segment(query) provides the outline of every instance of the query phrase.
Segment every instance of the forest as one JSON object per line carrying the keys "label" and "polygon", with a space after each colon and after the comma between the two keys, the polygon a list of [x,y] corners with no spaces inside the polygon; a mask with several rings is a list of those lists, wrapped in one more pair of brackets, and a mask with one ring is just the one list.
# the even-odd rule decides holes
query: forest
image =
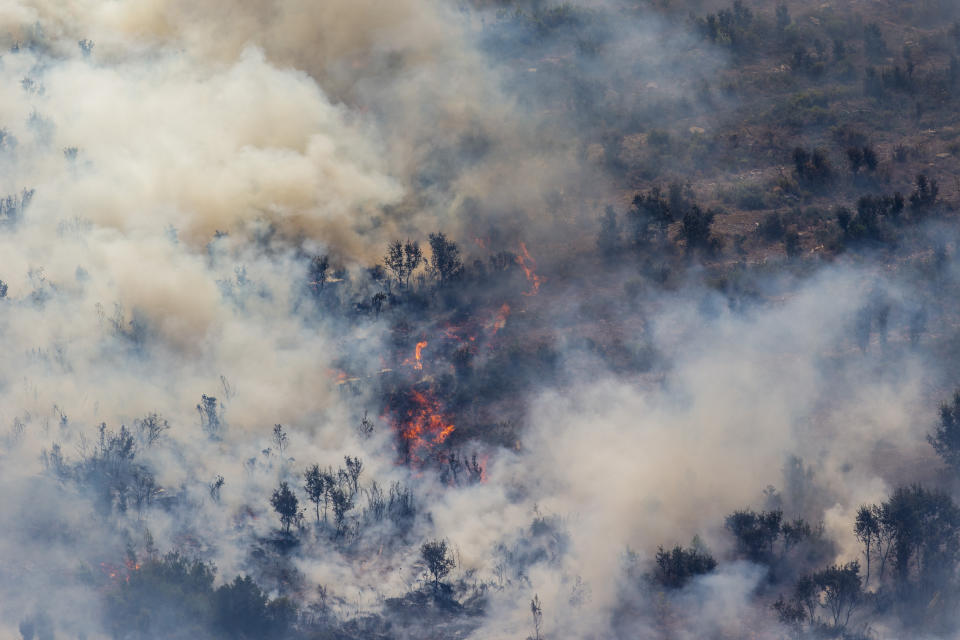
{"label": "forest", "polygon": [[954,0],[409,0],[115,1],[6,0],[0,7],[0,588],[0,640],[526,640],[593,639],[946,640],[960,635],[960,5]]}

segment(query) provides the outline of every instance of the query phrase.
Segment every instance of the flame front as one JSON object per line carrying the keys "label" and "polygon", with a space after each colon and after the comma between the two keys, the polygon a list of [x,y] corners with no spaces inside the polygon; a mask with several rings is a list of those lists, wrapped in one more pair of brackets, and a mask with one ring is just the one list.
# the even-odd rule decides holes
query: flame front
{"label": "flame front", "polygon": [[415,351],[415,359],[414,368],[417,370],[422,370],[423,368],[422,361],[421,357],[423,348],[424,348],[428,345],[428,341],[421,341],[416,344]]}
{"label": "flame front", "polygon": [[499,330],[501,330],[506,324],[507,318],[511,309],[508,303],[504,303],[498,311],[492,324],[492,328],[491,337],[495,336]]}
{"label": "flame front", "polygon": [[538,294],[541,282],[541,278],[535,272],[536,266],[536,262],[530,255],[524,242],[520,241],[520,247],[521,253],[516,256],[516,262],[520,265],[524,272],[527,279],[531,286],[531,290],[522,294],[528,296],[533,296]]}
{"label": "flame front", "polygon": [[440,403],[429,391],[411,391],[406,405],[399,413],[396,427],[403,441],[409,461],[419,464],[429,457],[436,446],[442,444],[456,428],[444,413]]}

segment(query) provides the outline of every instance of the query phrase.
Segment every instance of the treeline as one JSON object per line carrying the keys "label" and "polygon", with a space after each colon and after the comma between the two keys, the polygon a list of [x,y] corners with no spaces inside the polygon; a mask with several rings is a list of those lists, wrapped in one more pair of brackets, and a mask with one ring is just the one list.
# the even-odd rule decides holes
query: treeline
{"label": "treeline", "polygon": [[[395,526],[390,535],[400,541],[410,529],[417,512],[412,490],[398,482],[392,483],[386,493],[381,485],[374,481],[367,487],[362,487],[359,479],[364,467],[361,458],[345,456],[345,465],[335,470],[331,467],[322,468],[317,464],[310,465],[303,473],[303,483],[300,488],[308,503],[312,503],[316,526],[319,531],[325,531],[335,538],[362,535],[362,527],[389,521]],[[307,519],[303,502],[287,480],[281,482],[270,498],[270,503],[278,517],[284,534],[292,535],[294,527],[299,532],[307,532]],[[352,515],[361,498],[366,498],[366,505],[360,514]]]}
{"label": "treeline", "polygon": [[250,576],[238,576],[218,587],[214,587],[216,569],[212,564],[188,558],[175,551],[161,556],[149,556],[139,563],[135,556],[128,559],[128,570],[123,581],[107,592],[103,615],[114,640],[150,638],[193,639],[198,638],[248,639],[300,637],[292,635],[298,618],[297,606],[288,598],[269,598]]}
{"label": "treeline", "polygon": [[[740,235],[733,237],[733,250],[740,259],[748,255],[745,246],[750,241],[760,244],[781,244],[787,257],[799,257],[803,251],[800,228],[812,222],[830,221],[831,226],[820,230],[817,239],[835,253],[848,248],[885,246],[894,247],[903,240],[902,230],[927,220],[938,211],[940,187],[937,181],[921,173],[916,176],[912,191],[906,195],[898,191],[880,195],[867,194],[859,197],[853,207],[838,205],[832,213],[795,207],[785,212],[768,213],[757,225],[753,239]],[[675,255],[679,252],[688,257],[720,258],[725,246],[725,238],[714,232],[713,223],[727,213],[721,209],[704,208],[697,204],[690,185],[672,181],[666,188],[655,186],[635,194],[630,208],[620,215],[612,206],[607,206],[599,219],[597,249],[604,258],[613,263],[622,250],[631,249],[644,258]],[[821,149],[807,150],[798,147],[793,153],[795,182],[782,180],[778,188],[786,192],[793,192],[801,185],[817,188],[833,180],[836,172],[827,154]],[[856,176],[863,170],[872,171],[877,161],[871,146],[847,148],[851,175]],[[730,197],[738,206],[748,209],[770,208],[761,195],[747,189]]]}
{"label": "treeline", "polygon": [[[727,516],[723,526],[732,540],[732,553],[723,561],[746,560],[766,570],[755,597],[762,603],[766,601],[776,619],[797,638],[841,638],[852,640],[872,638],[871,629],[881,622],[910,634],[950,635],[955,632],[955,610],[960,601],[960,508],[945,490],[913,484],[899,487],[881,503],[860,505],[850,529],[861,546],[860,557],[835,565],[836,545],[826,537],[822,523],[811,523],[801,518],[786,520],[782,507],[759,511],[744,508]],[[688,587],[694,580],[724,566],[695,538],[691,546],[657,550],[652,570],[634,578],[667,594]],[[960,390],[950,402],[941,406],[939,423],[927,439],[946,464],[952,481],[960,480]]]}
{"label": "treeline", "polygon": [[[712,226],[716,217],[724,212],[712,209],[703,209],[695,202],[693,193],[689,186],[673,181],[664,191],[659,185],[638,193],[633,198],[631,207],[620,217],[613,207],[608,206],[601,217],[597,245],[602,254],[611,256],[620,249],[628,248],[644,253],[654,250],[671,252],[681,246],[688,256],[697,255],[713,256],[723,248],[723,240],[712,232]],[[675,244],[671,243],[669,231],[676,222]]]}
{"label": "treeline", "polygon": [[500,288],[515,289],[517,294],[524,285],[521,253],[512,247],[496,231],[492,231],[488,246],[477,238],[480,254],[487,257],[469,259],[459,244],[442,232],[430,233],[425,247],[417,240],[393,240],[388,246],[381,263],[367,269],[359,276],[351,276],[345,268],[335,265],[335,260],[326,254],[310,256],[306,261],[303,290],[307,299],[311,300],[323,311],[335,309],[348,313],[377,317],[393,308],[403,308],[406,313],[414,314],[436,308],[443,310],[477,306],[479,298],[477,287],[485,291]]}

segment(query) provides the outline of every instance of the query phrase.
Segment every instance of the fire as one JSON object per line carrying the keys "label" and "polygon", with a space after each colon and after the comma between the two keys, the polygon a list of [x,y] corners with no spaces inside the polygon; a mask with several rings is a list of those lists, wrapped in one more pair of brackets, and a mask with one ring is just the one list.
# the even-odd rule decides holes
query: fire
{"label": "fire", "polygon": [[336,385],[342,385],[347,382],[357,380],[358,378],[353,377],[345,371],[338,369],[327,369],[330,376],[336,379]]}
{"label": "fire", "polygon": [[536,266],[536,262],[530,255],[524,242],[520,241],[520,248],[521,252],[516,257],[516,261],[524,271],[527,279],[531,286],[531,290],[523,294],[529,296],[537,295],[541,282],[541,278],[535,272]]}
{"label": "fire", "polygon": [[498,311],[492,324],[492,330],[491,337],[496,335],[498,331],[504,327],[511,309],[508,303],[504,303]]}
{"label": "fire", "polygon": [[404,359],[401,365],[410,365],[416,370],[423,370],[422,355],[422,351],[428,344],[428,342],[424,340],[416,343],[413,359],[409,358]]}
{"label": "fire", "polygon": [[117,579],[118,575],[118,571],[117,568],[110,564],[105,562],[101,562],[100,565],[102,571],[111,579]]}
{"label": "fire", "polygon": [[113,581],[129,583],[132,572],[141,570],[141,565],[133,559],[129,558],[125,560],[123,565],[117,565],[107,562],[101,562],[100,567],[103,574]]}
{"label": "fire", "polygon": [[442,444],[456,428],[444,413],[440,402],[428,391],[414,391],[410,392],[404,407],[397,412],[396,428],[404,443],[408,460],[416,464],[422,463],[436,446]]}
{"label": "fire", "polygon": [[469,335],[472,329],[468,326],[464,326],[448,324],[443,327],[443,333],[445,337],[456,342],[462,342],[466,340],[473,342],[477,339],[474,335]]}
{"label": "fire", "polygon": [[415,361],[414,368],[417,370],[421,370],[423,369],[421,357],[422,351],[429,343],[426,341],[421,341],[416,344],[415,351]]}

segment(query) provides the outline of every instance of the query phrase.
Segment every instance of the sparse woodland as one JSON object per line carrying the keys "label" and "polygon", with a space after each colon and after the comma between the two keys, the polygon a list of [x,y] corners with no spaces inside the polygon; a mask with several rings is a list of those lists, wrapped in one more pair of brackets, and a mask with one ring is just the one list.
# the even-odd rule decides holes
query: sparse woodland
{"label": "sparse woodland", "polygon": [[0,638],[383,640],[477,638],[720,638],[820,639],[955,638],[960,630],[960,233],[960,4],[947,0],[804,3],[757,0],[501,0],[368,2],[272,0],[260,8],[203,0],[196,7],[60,6],[17,0],[0,18],[0,422]]}

